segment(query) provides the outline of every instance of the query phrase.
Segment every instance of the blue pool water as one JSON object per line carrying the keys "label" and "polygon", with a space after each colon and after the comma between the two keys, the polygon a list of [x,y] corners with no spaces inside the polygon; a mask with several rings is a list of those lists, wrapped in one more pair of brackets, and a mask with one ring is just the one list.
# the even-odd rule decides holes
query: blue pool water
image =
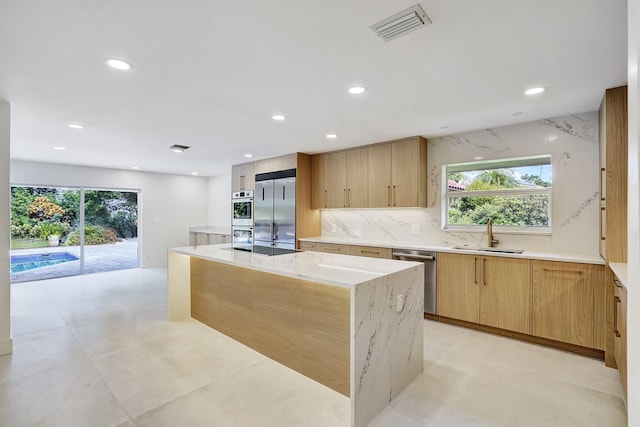
{"label": "blue pool water", "polygon": [[78,257],[68,252],[55,252],[51,253],[32,254],[24,255],[17,255],[11,256],[11,265],[10,269],[11,273],[16,273],[62,263],[72,261],[78,260]]}

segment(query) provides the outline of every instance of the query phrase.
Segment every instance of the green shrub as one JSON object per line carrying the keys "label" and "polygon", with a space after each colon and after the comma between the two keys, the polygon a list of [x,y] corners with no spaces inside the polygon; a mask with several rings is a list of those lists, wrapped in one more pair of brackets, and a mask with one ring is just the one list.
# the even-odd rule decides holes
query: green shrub
{"label": "green shrub", "polygon": [[[93,225],[95,226],[85,226],[85,245],[96,245],[114,243],[119,241],[117,234],[114,229],[108,228],[106,229],[101,226]],[[80,244],[80,236],[79,231],[72,231],[69,235],[66,241],[66,245],[71,246],[76,246]]]}

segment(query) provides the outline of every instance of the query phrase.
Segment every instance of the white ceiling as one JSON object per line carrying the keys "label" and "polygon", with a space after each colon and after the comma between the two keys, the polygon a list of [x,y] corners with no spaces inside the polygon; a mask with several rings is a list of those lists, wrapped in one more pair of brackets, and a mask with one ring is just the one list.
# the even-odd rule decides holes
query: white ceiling
{"label": "white ceiling", "polygon": [[[60,0],[56,1],[2,0],[0,4],[0,97],[12,104],[11,157],[15,159],[127,169],[137,165],[140,170],[209,176],[228,172],[229,165],[248,161],[242,154],[250,152],[258,159],[294,152],[314,153],[416,135],[431,137],[598,109],[604,89],[626,83],[626,0],[420,0],[433,24],[386,43],[376,37],[368,26],[414,4],[416,0],[270,0]],[[117,57],[134,63],[133,72],[119,72],[105,67],[105,57]],[[365,85],[369,91],[359,97],[348,94],[346,89],[356,82]],[[544,94],[528,98],[522,91],[538,84],[549,88]],[[174,143],[193,147],[179,155],[167,148]],[[66,127],[69,122],[81,122],[87,128],[75,131]],[[287,115],[285,123],[271,120],[274,112]],[[330,131],[339,133],[338,140],[328,141],[324,135]],[[55,145],[68,148],[64,151],[52,150]]]}

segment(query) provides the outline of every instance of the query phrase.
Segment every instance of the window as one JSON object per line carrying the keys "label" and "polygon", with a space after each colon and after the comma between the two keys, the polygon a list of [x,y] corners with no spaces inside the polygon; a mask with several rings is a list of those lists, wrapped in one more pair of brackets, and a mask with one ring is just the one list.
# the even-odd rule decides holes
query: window
{"label": "window", "polygon": [[504,232],[512,231],[549,232],[551,223],[551,157],[547,155],[541,156],[445,165],[443,169],[446,180],[445,201],[443,205],[444,229],[467,229],[475,226],[484,227],[488,220],[492,219],[494,224]]}

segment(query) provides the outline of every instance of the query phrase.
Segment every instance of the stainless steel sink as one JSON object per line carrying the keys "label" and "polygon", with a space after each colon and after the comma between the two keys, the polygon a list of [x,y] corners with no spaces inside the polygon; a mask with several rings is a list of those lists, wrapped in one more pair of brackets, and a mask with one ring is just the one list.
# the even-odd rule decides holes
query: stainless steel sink
{"label": "stainless steel sink", "polygon": [[486,247],[477,247],[461,245],[453,246],[452,249],[460,250],[477,251],[490,252],[501,253],[516,254],[520,254],[524,253],[524,250],[514,249],[501,248],[491,247],[492,248]]}

